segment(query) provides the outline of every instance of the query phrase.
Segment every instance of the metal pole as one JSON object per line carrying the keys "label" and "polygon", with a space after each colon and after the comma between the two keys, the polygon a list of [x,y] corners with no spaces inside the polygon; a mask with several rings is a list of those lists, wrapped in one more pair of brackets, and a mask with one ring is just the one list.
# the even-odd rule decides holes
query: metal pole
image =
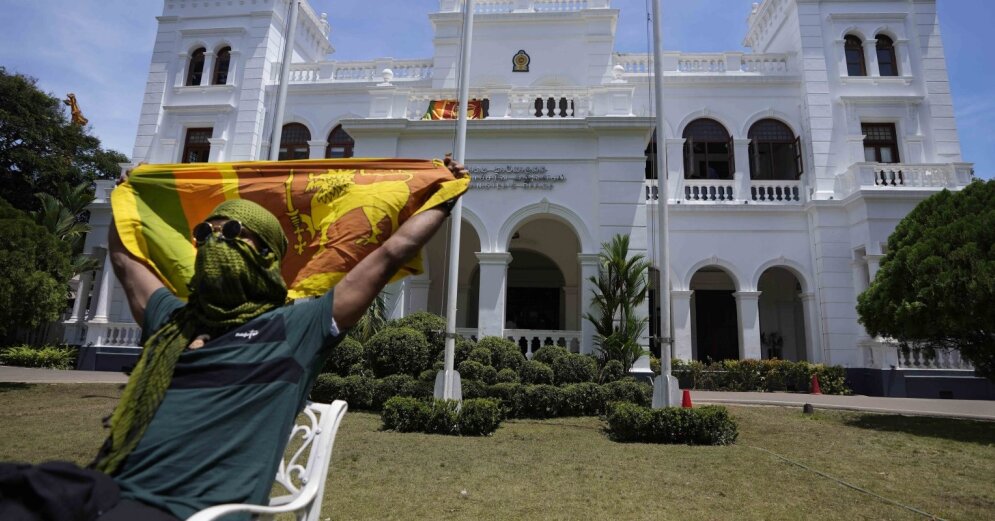
{"label": "metal pole", "polygon": [[289,79],[289,71],[293,53],[293,49],[299,9],[301,0],[291,0],[290,11],[283,56],[280,72],[280,81],[277,92],[277,102],[273,122],[271,145],[269,153],[269,160],[274,161],[278,160],[282,136],[282,125],[284,117]]}
{"label": "metal pole", "polygon": [[671,314],[669,228],[668,224],[669,216],[666,165],[666,125],[663,104],[664,99],[662,61],[663,48],[662,33],[661,0],[653,0],[653,41],[655,106],[656,112],[656,147],[655,166],[658,188],[657,216],[659,220],[660,246],[661,250],[659,270],[660,274],[659,298],[660,302],[660,326],[659,330],[661,351],[661,375],[657,376],[654,383],[653,407],[669,407],[678,405],[677,394],[679,390],[678,382],[671,374],[672,345]]}
{"label": "metal pole", "polygon": [[[441,396],[437,384],[435,396],[450,400],[461,400],[461,387],[458,374],[454,368],[456,325],[458,278],[462,209],[462,199],[458,199],[451,213],[451,232],[447,295],[446,336],[445,343],[445,363]],[[465,159],[466,135],[468,113],[469,75],[473,18],[473,0],[464,0],[464,17],[462,41],[461,68],[459,78],[459,108],[456,149],[453,160],[462,164]]]}

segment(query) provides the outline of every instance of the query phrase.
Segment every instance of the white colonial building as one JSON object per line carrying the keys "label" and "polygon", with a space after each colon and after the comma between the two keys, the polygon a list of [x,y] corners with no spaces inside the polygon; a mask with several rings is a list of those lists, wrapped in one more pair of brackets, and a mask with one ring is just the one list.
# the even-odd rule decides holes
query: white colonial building
{"label": "white colonial building", "polygon": [[[458,325],[466,336],[510,336],[530,351],[542,343],[557,342],[581,352],[591,352],[593,329],[585,320],[600,245],[616,234],[629,234],[634,248],[653,257],[662,242],[656,219],[659,192],[651,166],[657,149],[666,155],[675,356],[683,359],[778,358],[844,365],[859,390],[872,393],[937,395],[946,384],[928,376],[972,374],[954,354],[927,361],[869,338],[856,319],[855,299],[874,277],[891,230],[918,202],[944,188],[959,189],[972,180],[972,165],[962,160],[934,0],[764,0],[749,13],[744,43],[753,51],[697,54],[666,52],[663,59],[666,128],[655,136],[651,56],[615,52],[618,12],[608,0],[477,0],[469,91],[485,108],[485,117],[469,123],[466,161],[475,178],[465,203],[459,273]],[[273,132],[282,132],[281,157],[438,157],[453,148],[455,122],[422,120],[430,101],[455,99],[463,2],[443,0],[429,17],[434,28],[434,55],[420,60],[371,59],[363,62],[330,61],[329,23],[303,1],[296,31],[285,120],[272,121],[290,0],[164,0],[132,160],[136,162],[234,161],[267,158]],[[84,364],[107,368],[135,355],[138,332],[113,274],[107,269],[85,279],[70,321],[69,342],[89,346]],[[426,272],[391,288],[395,316],[421,310],[444,313],[447,238],[441,232],[426,249]],[[108,185],[100,185],[88,247],[94,256],[105,256]]]}

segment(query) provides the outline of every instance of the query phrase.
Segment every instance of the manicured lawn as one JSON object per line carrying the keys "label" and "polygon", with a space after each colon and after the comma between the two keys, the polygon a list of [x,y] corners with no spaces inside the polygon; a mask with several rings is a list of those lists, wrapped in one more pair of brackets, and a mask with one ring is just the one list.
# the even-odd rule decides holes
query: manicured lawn
{"label": "manicured lawn", "polygon": [[[461,438],[380,432],[378,415],[349,412],[339,432],[321,518],[336,519],[586,519],[715,519],[922,519],[919,515],[848,488],[758,449],[765,449],[885,497],[946,519],[995,519],[995,423],[822,411],[808,418],[793,408],[729,407],[740,428],[740,439],[731,447],[701,447],[618,444],[606,439],[598,418],[572,418],[544,421],[506,421],[492,438]],[[0,460],[38,461],[61,458],[84,463],[91,458],[105,435],[99,420],[111,410],[119,390],[113,385],[36,385],[0,384]]]}

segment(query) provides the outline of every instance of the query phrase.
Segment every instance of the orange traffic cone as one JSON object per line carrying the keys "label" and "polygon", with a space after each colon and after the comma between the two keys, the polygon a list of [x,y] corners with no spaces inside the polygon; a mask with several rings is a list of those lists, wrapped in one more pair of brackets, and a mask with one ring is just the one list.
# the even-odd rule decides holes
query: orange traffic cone
{"label": "orange traffic cone", "polygon": [[683,391],[682,404],[682,408],[691,408],[693,407],[691,399],[690,391],[686,389]]}
{"label": "orange traffic cone", "polygon": [[810,394],[818,395],[822,394],[817,374],[812,374]]}

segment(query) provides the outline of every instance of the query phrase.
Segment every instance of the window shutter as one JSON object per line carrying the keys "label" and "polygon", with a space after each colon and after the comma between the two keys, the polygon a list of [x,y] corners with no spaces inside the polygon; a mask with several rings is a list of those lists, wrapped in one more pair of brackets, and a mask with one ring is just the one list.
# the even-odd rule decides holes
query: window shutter
{"label": "window shutter", "polygon": [[749,149],[751,162],[750,160],[751,169],[750,176],[751,179],[758,179],[761,174],[760,169],[760,159],[758,139],[755,138],[750,140]]}
{"label": "window shutter", "polygon": [[734,149],[734,138],[730,135],[727,147],[728,149],[728,158],[730,173],[730,179],[735,174],[736,170],[735,158]]}
{"label": "window shutter", "polygon": [[795,157],[797,165],[797,176],[799,179],[804,172],[802,156],[803,155],[802,148],[800,142],[800,137],[796,137],[794,146],[795,148]]}
{"label": "window shutter", "polygon": [[693,137],[689,137],[685,144],[685,178],[695,178],[696,168],[696,164],[694,154],[694,146]]}

